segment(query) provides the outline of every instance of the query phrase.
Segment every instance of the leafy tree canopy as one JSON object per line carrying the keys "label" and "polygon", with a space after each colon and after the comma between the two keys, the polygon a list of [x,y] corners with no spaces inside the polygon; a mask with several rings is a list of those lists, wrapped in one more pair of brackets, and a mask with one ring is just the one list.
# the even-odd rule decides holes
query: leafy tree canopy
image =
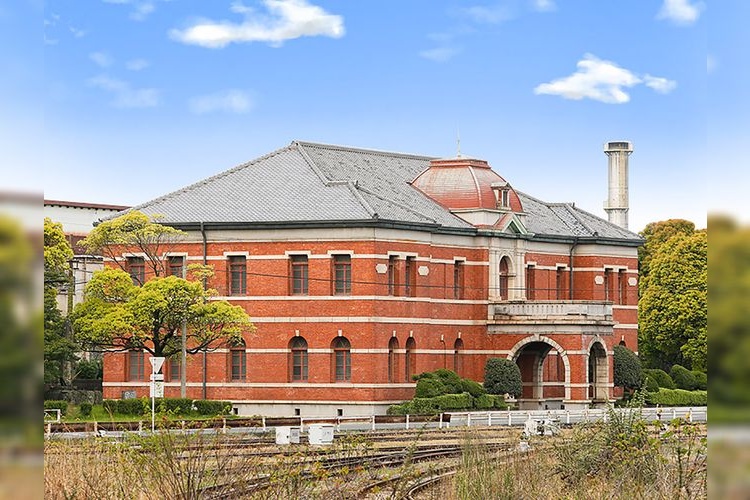
{"label": "leafy tree canopy", "polygon": [[230,305],[227,301],[210,300],[211,292],[204,289],[201,281],[191,281],[173,276],[152,279],[141,286],[135,286],[128,274],[119,269],[106,269],[95,273],[85,289],[83,302],[76,306],[74,313],[74,325],[77,337],[83,344],[121,350],[142,348],[153,355],[167,357],[181,352],[181,330],[184,321],[187,326],[187,352],[191,354],[223,344],[241,342],[243,332],[253,331],[253,325],[242,307]]}
{"label": "leafy tree canopy", "polygon": [[649,223],[640,234],[645,240],[644,245],[639,248],[639,268],[641,279],[647,277],[650,271],[650,266],[651,260],[656,250],[672,237],[678,234],[690,235],[695,232],[695,226],[693,222],[682,219],[668,219],[670,220]]}
{"label": "leafy tree canopy", "polygon": [[648,275],[641,278],[641,288],[639,330],[639,351],[651,367],[668,369],[676,363],[701,370],[705,369],[707,361],[707,232],[697,231],[691,234],[677,233],[655,248],[650,258]]}
{"label": "leafy tree canopy", "polygon": [[166,275],[166,261],[164,257],[164,249],[184,236],[185,232],[157,223],[158,216],[149,216],[138,211],[130,211],[114,219],[105,221],[96,226],[81,243],[89,252],[103,255],[109,258],[125,271],[125,262],[121,259],[123,251],[135,252],[144,256],[145,263],[150,269],[152,275],[157,277]]}

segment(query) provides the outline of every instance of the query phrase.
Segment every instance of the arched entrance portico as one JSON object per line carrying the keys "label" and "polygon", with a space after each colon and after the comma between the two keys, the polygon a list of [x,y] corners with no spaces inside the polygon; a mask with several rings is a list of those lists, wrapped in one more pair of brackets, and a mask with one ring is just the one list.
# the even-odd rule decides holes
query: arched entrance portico
{"label": "arched entrance portico", "polygon": [[512,349],[508,357],[518,365],[521,372],[522,384],[522,396],[518,398],[519,408],[524,409],[549,409],[560,408],[565,400],[570,400],[570,362],[564,349],[556,342],[548,337],[540,336],[533,336],[525,339],[517,343]]}

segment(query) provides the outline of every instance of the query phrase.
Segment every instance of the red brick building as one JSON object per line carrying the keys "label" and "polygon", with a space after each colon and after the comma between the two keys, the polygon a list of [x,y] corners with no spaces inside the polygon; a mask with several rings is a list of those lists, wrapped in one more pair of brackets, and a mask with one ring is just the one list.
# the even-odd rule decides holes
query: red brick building
{"label": "red brick building", "polygon": [[[211,285],[221,297],[245,308],[257,328],[241,346],[225,347],[190,357],[186,368],[188,397],[231,400],[241,414],[355,415],[384,412],[387,405],[413,397],[411,375],[440,368],[454,369],[462,376],[481,381],[487,357],[508,357],[520,365],[524,383],[521,407],[577,407],[613,398],[612,347],[620,342],[637,351],[637,248],[642,242],[639,236],[569,204],[547,203],[517,191],[482,160],[461,157],[444,159],[294,141],[287,147],[135,208],[162,217],[161,221],[188,232],[188,237],[164,254],[177,271],[184,263],[205,262],[217,271]],[[126,390],[147,396],[150,365],[141,352],[105,354],[104,397],[120,398]],[[180,379],[178,359],[165,364],[166,396],[180,396]],[[122,254],[136,274],[142,270],[138,254]]]}

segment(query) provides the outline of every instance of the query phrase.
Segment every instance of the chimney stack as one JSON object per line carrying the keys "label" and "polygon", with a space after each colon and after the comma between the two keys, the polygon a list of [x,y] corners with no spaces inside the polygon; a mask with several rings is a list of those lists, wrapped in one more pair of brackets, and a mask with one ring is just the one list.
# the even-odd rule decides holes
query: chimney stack
{"label": "chimney stack", "polygon": [[629,193],[628,195],[628,167],[629,157],[633,150],[633,146],[631,142],[627,141],[611,141],[604,144],[604,151],[608,158],[608,199],[604,205],[604,209],[607,213],[609,222],[628,230]]}

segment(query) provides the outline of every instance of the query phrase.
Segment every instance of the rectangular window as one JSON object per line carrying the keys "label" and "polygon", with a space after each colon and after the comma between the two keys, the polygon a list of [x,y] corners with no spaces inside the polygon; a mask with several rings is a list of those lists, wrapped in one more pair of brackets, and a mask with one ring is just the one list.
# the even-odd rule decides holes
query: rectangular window
{"label": "rectangular window", "polygon": [[526,271],[526,294],[527,300],[534,300],[536,297],[536,291],[535,278],[536,274],[534,265],[528,265]]}
{"label": "rectangular window", "polygon": [[397,260],[397,256],[389,256],[388,263],[387,275],[388,283],[388,295],[393,296],[397,295],[398,287]]}
{"label": "rectangular window", "polygon": [[618,303],[623,305],[627,304],[627,281],[626,270],[620,269],[618,272]]}
{"label": "rectangular window", "polygon": [[561,266],[556,268],[556,300],[566,300],[566,289],[565,268]]}
{"label": "rectangular window", "polygon": [[294,295],[308,295],[308,257],[305,255],[293,255],[291,258],[291,293]]}
{"label": "rectangular window", "polygon": [[336,374],[335,372],[336,381],[351,381],[351,355],[349,350],[337,350],[335,353]]}
{"label": "rectangular window", "polygon": [[351,272],[351,255],[333,255],[334,286],[333,292],[337,295],[347,295],[351,294],[351,281],[352,277]]}
{"label": "rectangular window", "polygon": [[128,273],[129,273],[133,282],[137,286],[142,285],[145,281],[145,259],[142,257],[128,257],[127,260]]}
{"label": "rectangular window", "polygon": [[184,258],[181,256],[169,256],[168,259],[168,267],[167,272],[169,276],[174,276],[182,278],[184,270]]}
{"label": "rectangular window", "polygon": [[604,268],[604,301],[614,301],[614,296],[612,288],[613,286],[613,278],[612,280],[613,269],[609,268]]}
{"label": "rectangular window", "polygon": [[405,296],[412,297],[416,295],[416,261],[415,257],[411,256],[407,256],[405,260],[404,277],[404,286]]}
{"label": "rectangular window", "polygon": [[168,369],[169,381],[181,381],[181,355],[174,355],[169,358],[169,364]]}
{"label": "rectangular window", "polygon": [[245,256],[229,256],[229,295],[246,295],[246,279],[247,269]]}
{"label": "rectangular window", "polygon": [[458,261],[454,261],[453,278],[454,279],[453,286],[453,295],[455,299],[464,299],[464,268],[463,261]]}
{"label": "rectangular window", "polygon": [[308,381],[308,356],[306,350],[293,350],[292,353],[293,358],[292,371],[292,381]]}
{"label": "rectangular window", "polygon": [[230,350],[231,356],[231,381],[244,381],[246,378],[246,355],[244,347],[239,348],[233,348]]}
{"label": "rectangular window", "polygon": [[141,381],[145,379],[144,374],[144,352],[141,350],[132,350],[128,352],[128,381]]}

